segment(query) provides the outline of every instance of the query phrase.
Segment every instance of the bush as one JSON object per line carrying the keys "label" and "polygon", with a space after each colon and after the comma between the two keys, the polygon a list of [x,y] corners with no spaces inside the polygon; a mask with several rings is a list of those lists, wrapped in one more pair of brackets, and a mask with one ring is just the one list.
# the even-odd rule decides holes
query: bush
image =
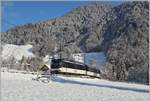
{"label": "bush", "polygon": [[29,63],[29,68],[27,68],[31,71],[37,72],[35,71],[39,70],[37,69],[40,68],[41,64],[43,64],[42,58],[40,57],[31,57],[33,58],[29,58],[27,61],[28,65]]}

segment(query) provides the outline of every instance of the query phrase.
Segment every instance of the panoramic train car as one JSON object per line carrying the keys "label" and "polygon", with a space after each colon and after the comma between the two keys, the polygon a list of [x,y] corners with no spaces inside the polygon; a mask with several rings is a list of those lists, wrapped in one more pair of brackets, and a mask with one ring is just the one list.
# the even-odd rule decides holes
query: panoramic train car
{"label": "panoramic train car", "polygon": [[87,65],[83,63],[78,62],[70,60],[58,59],[52,59],[51,64],[51,69],[52,73],[59,73],[76,75],[82,75],[87,76],[100,77],[100,70],[91,66]]}

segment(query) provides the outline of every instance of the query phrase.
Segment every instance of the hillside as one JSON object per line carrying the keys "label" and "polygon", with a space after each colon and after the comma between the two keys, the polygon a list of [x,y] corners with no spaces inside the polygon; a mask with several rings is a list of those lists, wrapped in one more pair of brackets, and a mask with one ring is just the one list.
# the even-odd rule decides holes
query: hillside
{"label": "hillside", "polygon": [[105,52],[107,58],[107,62],[106,67],[108,68],[107,73],[104,77],[113,80],[128,80],[135,81],[144,82],[148,83],[149,81],[148,71],[149,67],[149,53],[148,55],[149,47],[148,45],[149,41],[148,33],[149,31],[149,2],[143,1],[135,1],[133,2],[124,2],[123,4],[113,7],[110,5],[101,4],[95,3],[79,7],[73,10],[61,17],[34,24],[30,23],[23,26],[17,26],[8,30],[8,31],[2,34],[2,43],[6,43],[18,45],[30,44],[33,45],[33,53],[39,56],[44,56],[48,54],[52,55],[56,46],[62,45],[63,49],[62,49],[64,57],[68,57],[68,54],[82,52],[101,52],[101,51]]}
{"label": "hillside", "polygon": [[[103,49],[106,49],[107,60],[112,64],[112,69],[114,73],[115,77],[115,78],[120,80],[122,79],[139,80],[143,82],[148,82],[149,74],[149,26],[149,4],[146,2],[135,2],[131,3],[126,3],[114,8],[114,10],[113,10],[116,14],[116,19],[110,22],[108,25],[109,26],[107,31],[104,35],[104,39],[103,46],[102,44]],[[125,75],[130,75],[126,79],[127,76]]]}

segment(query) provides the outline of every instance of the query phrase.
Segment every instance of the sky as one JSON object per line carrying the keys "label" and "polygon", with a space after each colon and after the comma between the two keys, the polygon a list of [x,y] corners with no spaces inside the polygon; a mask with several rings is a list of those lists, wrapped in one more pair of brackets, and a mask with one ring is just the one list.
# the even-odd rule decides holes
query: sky
{"label": "sky", "polygon": [[[19,25],[23,25],[29,23],[35,23],[41,21],[43,21],[58,17],[62,16],[73,9],[93,2],[89,1],[3,1],[1,5],[1,32],[4,32],[8,30],[9,28],[14,27]],[[101,3],[112,4],[114,6],[120,4],[121,2],[112,1],[110,2],[99,2]]]}

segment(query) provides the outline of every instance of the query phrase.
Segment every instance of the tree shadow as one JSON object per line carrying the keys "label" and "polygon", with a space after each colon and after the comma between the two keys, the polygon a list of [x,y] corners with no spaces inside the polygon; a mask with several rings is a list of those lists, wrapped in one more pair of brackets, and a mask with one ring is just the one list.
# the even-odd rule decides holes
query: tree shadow
{"label": "tree shadow", "polygon": [[128,91],[140,92],[145,93],[149,93],[149,90],[143,89],[142,89],[138,88],[140,89],[136,88],[125,87],[121,86],[109,85],[98,84],[88,83],[77,81],[71,80],[67,80],[63,78],[56,76],[57,77],[52,77],[51,80],[55,82],[64,83],[76,84],[88,86],[102,87],[108,88],[121,90]]}

